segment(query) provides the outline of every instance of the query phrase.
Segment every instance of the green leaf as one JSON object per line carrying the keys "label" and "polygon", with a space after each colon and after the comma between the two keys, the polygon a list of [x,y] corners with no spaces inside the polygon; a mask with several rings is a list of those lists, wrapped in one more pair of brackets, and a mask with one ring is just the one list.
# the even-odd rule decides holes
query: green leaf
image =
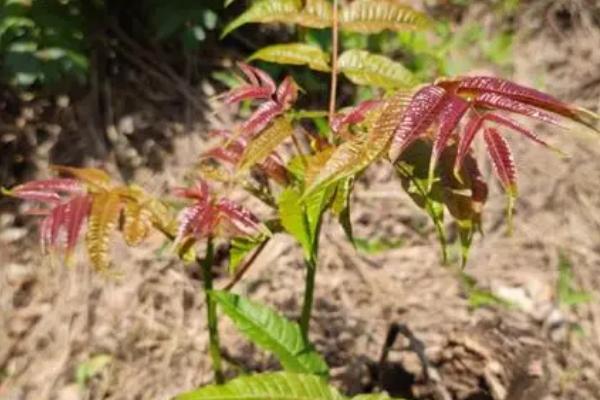
{"label": "green leaf", "polygon": [[331,4],[324,0],[306,0],[306,4],[302,8],[302,1],[298,0],[258,0],[251,5],[246,11],[227,25],[222,33],[222,37],[243,25],[249,23],[281,23],[296,24],[307,27],[316,28],[324,28],[331,25],[332,16],[332,11]]}
{"label": "green leaf", "polygon": [[301,196],[300,191],[292,187],[288,187],[282,192],[278,200],[278,207],[281,223],[285,230],[289,233],[299,242],[303,249],[307,258],[310,258],[312,247],[312,239],[309,232],[308,222],[305,216],[304,208],[300,200]]}
{"label": "green leaf", "polygon": [[255,238],[243,237],[238,237],[231,240],[230,250],[229,265],[229,271],[232,275],[236,270],[239,265],[249,253],[262,243],[261,241]]}
{"label": "green leaf", "polygon": [[340,27],[344,30],[362,33],[376,33],[386,30],[401,31],[421,29],[430,25],[430,20],[426,15],[398,2],[387,0],[356,0],[348,6],[341,9],[340,20]]}
{"label": "green leaf", "polygon": [[568,258],[563,252],[559,256],[559,276],[557,286],[557,295],[559,304],[569,307],[591,302],[592,298],[591,294],[577,289],[574,283],[574,277],[572,269],[572,264]]}
{"label": "green leaf", "polygon": [[317,71],[330,72],[329,61],[329,55],[323,51],[320,47],[304,43],[290,43],[288,44],[281,44],[264,47],[250,56],[249,61],[257,59],[274,63],[296,65],[306,65],[310,68]]}
{"label": "green leaf", "polygon": [[223,385],[210,385],[176,397],[175,400],[341,400],[345,399],[336,389],[328,385],[325,380],[317,376],[284,372],[266,373],[240,377],[233,380]]}
{"label": "green leaf", "polygon": [[354,179],[352,176],[339,182],[336,189],[331,208],[332,212],[338,219],[348,239],[352,243],[354,243],[353,229],[352,228],[350,213],[350,198],[352,191]]}
{"label": "green leaf", "polygon": [[87,381],[95,376],[101,372],[112,360],[112,356],[105,354],[101,354],[95,356],[84,362],[78,365],[75,374],[75,378],[76,382],[80,387],[84,387]]}
{"label": "green leaf", "polygon": [[385,251],[394,249],[399,248],[404,244],[404,241],[400,239],[391,240],[387,239],[376,239],[354,238],[354,244],[357,249],[362,252],[366,254],[372,255],[380,253]]}
{"label": "green leaf", "polygon": [[390,89],[406,87],[411,87],[418,83],[414,75],[406,68],[401,64],[381,55],[369,53],[368,51],[355,49],[351,49],[342,53],[339,59],[339,70],[348,77],[349,80],[358,85],[368,85]]}
{"label": "green leaf", "polygon": [[210,294],[227,316],[233,321],[236,326],[248,339],[261,348],[274,354],[278,359],[285,370],[292,372],[312,374],[324,376],[328,376],[328,368],[324,360],[314,349],[311,345],[306,343],[302,336],[301,330],[298,324],[290,321],[278,313],[264,306],[229,292],[214,291]]}

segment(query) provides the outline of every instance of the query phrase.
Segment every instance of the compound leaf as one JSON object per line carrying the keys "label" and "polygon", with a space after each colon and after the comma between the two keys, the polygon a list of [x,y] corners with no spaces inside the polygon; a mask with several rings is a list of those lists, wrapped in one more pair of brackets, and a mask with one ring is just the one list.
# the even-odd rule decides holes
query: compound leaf
{"label": "compound leaf", "polygon": [[282,64],[299,65],[306,65],[310,68],[317,71],[330,72],[329,59],[329,55],[323,51],[320,47],[304,43],[290,43],[288,44],[281,44],[264,47],[250,56],[249,61],[259,59],[265,61]]}
{"label": "compound leaf", "polygon": [[323,378],[313,375],[284,372],[273,372],[239,377],[223,385],[210,385],[176,397],[175,400],[309,400],[341,400],[345,399],[336,389],[328,385]]}
{"label": "compound leaf", "polygon": [[402,64],[382,55],[369,53],[368,51],[356,49],[351,49],[342,53],[339,59],[339,69],[349,80],[358,85],[368,85],[390,89],[414,86],[417,82],[415,76],[406,68]]}
{"label": "compound leaf", "polygon": [[303,373],[327,376],[328,368],[322,357],[315,351],[313,347],[304,340],[299,325],[288,320],[278,313],[264,306],[232,293],[220,291],[212,291],[211,295],[221,309],[233,322],[239,330],[244,335],[255,344],[263,349],[273,353],[278,359],[285,370],[292,372]]}
{"label": "compound leaf", "polygon": [[410,7],[391,0],[357,0],[341,10],[340,19],[340,26],[344,30],[362,33],[377,33],[384,30],[403,31],[421,29],[427,27],[430,23],[429,18],[424,14],[415,10]]}

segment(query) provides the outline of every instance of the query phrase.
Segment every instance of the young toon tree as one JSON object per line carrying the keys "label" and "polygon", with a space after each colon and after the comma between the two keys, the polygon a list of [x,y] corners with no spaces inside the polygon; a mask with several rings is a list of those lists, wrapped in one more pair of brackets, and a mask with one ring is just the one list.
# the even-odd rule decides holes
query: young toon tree
{"label": "young toon tree", "polygon": [[[381,160],[392,163],[408,195],[433,219],[446,258],[443,218],[447,211],[457,225],[465,265],[474,233],[481,229],[481,214],[489,191],[471,151],[476,136],[481,133],[497,177],[507,193],[509,221],[517,192],[516,169],[511,150],[503,135],[512,132],[550,149],[547,143],[512,117],[521,116],[559,126],[568,119],[592,128],[599,117],[538,91],[500,78],[476,76],[439,79],[433,83],[417,85],[415,78],[400,64],[381,55],[350,49],[338,56],[339,30],[368,34],[388,30],[423,29],[430,23],[426,15],[387,0],[358,0],[341,4],[320,0],[258,0],[225,28],[224,35],[247,23],[287,23],[314,29],[332,29],[331,55],[313,45],[302,43],[279,44],[259,50],[250,59],[306,66],[318,72],[331,72],[330,108],[326,111],[294,110],[299,88],[290,76],[277,83],[264,71],[244,63],[237,64],[245,78],[241,85],[220,96],[225,105],[250,101],[257,105],[251,116],[229,131],[216,131],[223,143],[202,153],[197,186],[175,192],[192,203],[180,210],[146,194],[140,187],[113,184],[102,170],[58,167],[57,171],[70,177],[28,182],[4,193],[47,206],[33,212],[43,216],[40,228],[42,248],[51,252],[64,251],[68,260],[82,230],[87,225],[86,243],[91,262],[100,271],[109,268],[109,235],[114,230],[121,231],[128,245],[138,245],[154,228],[170,239],[182,260],[193,256],[194,242],[205,242],[205,257],[196,259],[203,269],[211,354],[216,384],[223,382],[218,336],[216,309],[217,305],[251,341],[277,357],[285,371],[239,378],[224,385],[206,387],[177,397],[181,399],[227,398],[278,399],[341,399],[345,398],[327,384],[328,367],[309,342],[309,329],[318,261],[319,238],[324,212],[329,211],[337,217],[351,241],[350,200],[354,182],[371,164]],[[303,304],[299,323],[288,321],[275,311],[228,292],[241,278],[274,233],[284,231],[293,236],[302,247],[307,269]],[[350,107],[341,112],[336,111],[337,73],[342,73],[353,83],[386,89],[386,95]],[[222,292],[213,290],[211,271],[215,239],[231,242],[230,267],[234,277]],[[224,193],[234,186],[241,187],[273,209],[273,216],[263,224],[248,210],[226,198],[210,192],[208,181],[214,193]],[[328,116],[329,130],[325,136],[305,129],[298,120]],[[359,398],[386,398],[383,394]]]}

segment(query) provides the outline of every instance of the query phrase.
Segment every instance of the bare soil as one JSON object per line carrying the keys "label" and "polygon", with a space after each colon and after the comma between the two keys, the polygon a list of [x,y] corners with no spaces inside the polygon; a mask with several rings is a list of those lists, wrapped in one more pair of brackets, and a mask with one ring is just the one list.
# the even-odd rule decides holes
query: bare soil
{"label": "bare soil", "polygon": [[[477,237],[466,272],[476,278],[480,288],[511,301],[515,307],[469,307],[467,290],[452,268],[442,265],[433,229],[405,195],[392,172],[383,164],[369,171],[357,187],[352,215],[358,237],[402,240],[401,246],[374,254],[361,253],[348,244],[340,228],[331,221],[325,225],[311,337],[330,365],[333,383],[349,394],[382,389],[405,399],[481,400],[600,399],[600,211],[600,141],[578,130],[552,133],[539,130],[572,156],[567,160],[521,140],[511,140],[520,169],[520,192],[513,236],[506,235],[503,193],[492,183],[491,201],[485,207],[484,237]],[[157,254],[160,238],[140,249],[115,248],[116,266],[121,275],[115,279],[92,273],[84,260],[73,268],[54,267],[39,257],[35,229],[7,210],[0,221],[0,400],[43,399],[164,399],[211,381],[199,272],[193,267],[184,268],[168,254]],[[525,1],[516,22],[515,80],[544,88],[555,95],[599,112],[600,102],[600,8],[582,1]],[[197,126],[170,120],[157,121],[151,107],[133,116],[133,124],[149,120],[144,129],[153,132],[153,143],[137,146],[144,157],[161,159],[160,174],[146,168],[132,169],[132,176],[159,192],[175,185],[194,162],[205,121]],[[270,243],[236,291],[276,307],[290,317],[298,316],[304,273],[299,248],[283,235]],[[260,371],[278,368],[276,361],[243,340],[226,321],[222,324],[228,376],[247,370]],[[576,286],[593,295],[592,300],[573,308],[559,303],[557,294],[558,266],[561,251],[571,260]],[[76,383],[77,369],[98,355],[110,355],[110,362],[82,387]],[[399,329],[399,335],[383,363],[379,359],[391,326]],[[53,115],[48,117],[55,125],[81,124]],[[471,18],[483,18],[473,6]],[[161,145],[161,138],[170,140],[168,148]],[[226,275],[221,273],[218,284],[226,283]],[[69,155],[54,151],[54,159]]]}

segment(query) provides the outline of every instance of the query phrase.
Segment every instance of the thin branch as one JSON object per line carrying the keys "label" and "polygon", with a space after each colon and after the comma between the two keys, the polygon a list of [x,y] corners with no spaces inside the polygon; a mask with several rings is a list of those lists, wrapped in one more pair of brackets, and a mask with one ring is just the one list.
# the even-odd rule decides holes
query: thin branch
{"label": "thin branch", "polygon": [[330,91],[329,114],[329,124],[333,121],[336,109],[337,86],[338,82],[338,62],[339,40],[339,31],[338,0],[334,0],[333,5],[332,41],[332,61],[331,84]]}
{"label": "thin branch", "polygon": [[228,291],[232,289],[242,278],[254,263],[257,258],[262,252],[269,241],[270,237],[261,243],[254,252],[251,257],[247,260],[245,264],[237,270],[234,276],[221,290]]}

